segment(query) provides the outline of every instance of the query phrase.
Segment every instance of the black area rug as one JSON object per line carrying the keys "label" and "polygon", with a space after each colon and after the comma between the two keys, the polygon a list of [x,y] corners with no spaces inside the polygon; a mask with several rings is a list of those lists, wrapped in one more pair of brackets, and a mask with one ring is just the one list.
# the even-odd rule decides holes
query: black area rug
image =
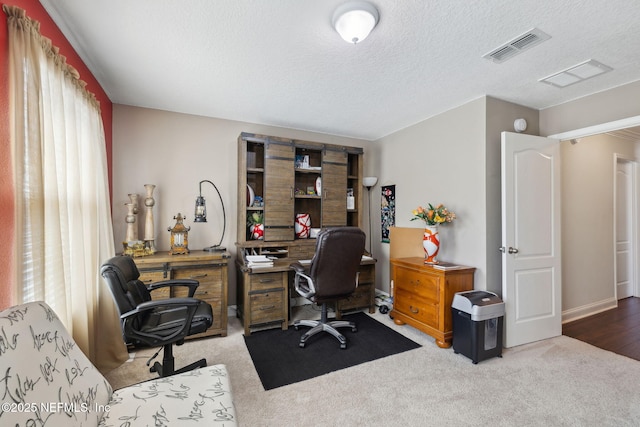
{"label": "black area rug", "polygon": [[420,345],[398,333],[362,312],[344,316],[342,320],[356,321],[357,332],[351,332],[351,328],[339,328],[340,332],[347,338],[347,349],[340,349],[338,340],[327,333],[321,333],[310,338],[304,349],[299,347],[300,336],[310,328],[304,326],[297,330],[291,325],[288,330],[275,329],[256,332],[244,337],[246,345],[265,390],[271,389],[316,377],[324,374],[420,347]]}

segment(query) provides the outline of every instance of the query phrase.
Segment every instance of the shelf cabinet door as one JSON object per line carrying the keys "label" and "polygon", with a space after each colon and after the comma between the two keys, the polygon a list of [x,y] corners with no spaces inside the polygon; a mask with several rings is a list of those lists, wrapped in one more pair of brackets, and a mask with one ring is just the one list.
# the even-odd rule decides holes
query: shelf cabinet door
{"label": "shelf cabinet door", "polygon": [[264,207],[265,241],[286,241],[294,239],[294,229],[293,225],[294,211],[294,164],[295,156],[294,147],[292,143],[268,142],[265,149],[265,168]]}
{"label": "shelf cabinet door", "polygon": [[347,192],[347,168],[348,164],[346,152],[335,150],[326,150],[323,156],[322,173],[322,227],[347,226],[347,206],[346,202]]}

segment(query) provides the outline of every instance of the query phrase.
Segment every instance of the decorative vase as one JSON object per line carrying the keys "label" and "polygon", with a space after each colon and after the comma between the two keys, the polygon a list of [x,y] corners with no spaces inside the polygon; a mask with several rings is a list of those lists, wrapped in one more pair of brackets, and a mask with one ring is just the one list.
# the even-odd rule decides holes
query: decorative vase
{"label": "decorative vase", "polygon": [[310,216],[308,213],[302,213],[300,214],[296,214],[295,222],[294,226],[296,237],[300,239],[305,239],[309,238],[311,225]]}
{"label": "decorative vase", "polygon": [[125,218],[125,221],[127,225],[126,229],[126,233],[124,241],[128,243],[129,242],[133,242],[138,240],[136,229],[136,217],[135,212],[136,206],[132,203],[127,203],[123,204],[128,208],[128,212]]}
{"label": "decorative vase", "polygon": [[127,195],[130,199],[130,202],[133,206],[132,214],[133,214],[133,240],[138,240],[138,219],[137,221],[139,210],[139,194],[135,193],[132,193]]}
{"label": "decorative vase", "polygon": [[155,240],[153,208],[155,204],[155,200],[153,196],[153,193],[156,186],[152,184],[146,184],[144,185],[146,192],[146,197],[144,201],[145,209],[145,220],[144,237],[145,245],[148,250],[152,254],[156,253]]}
{"label": "decorative vase", "polygon": [[437,264],[438,262],[436,258],[439,251],[440,245],[439,235],[438,230],[438,225],[426,225],[423,238],[423,246],[425,254],[425,264]]}
{"label": "decorative vase", "polygon": [[263,240],[264,238],[264,224],[258,223],[260,224],[255,224],[251,225],[249,229],[251,234],[251,239],[254,240]]}

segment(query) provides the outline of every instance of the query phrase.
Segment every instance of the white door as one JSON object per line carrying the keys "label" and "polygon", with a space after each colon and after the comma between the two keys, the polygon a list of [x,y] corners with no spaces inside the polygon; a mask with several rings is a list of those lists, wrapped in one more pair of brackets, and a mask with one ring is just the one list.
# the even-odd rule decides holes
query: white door
{"label": "white door", "polygon": [[561,240],[560,181],[560,153],[558,140],[522,134],[503,132],[502,137],[502,254],[502,297],[505,304],[504,347],[511,347],[560,335],[562,331],[561,318],[561,257],[560,244]]}
{"label": "white door", "polygon": [[633,236],[633,206],[632,201],[633,187],[633,176],[632,163],[621,158],[617,158],[616,165],[615,189],[616,211],[616,289],[617,300],[633,296],[634,275],[633,266],[634,248],[632,236]]}

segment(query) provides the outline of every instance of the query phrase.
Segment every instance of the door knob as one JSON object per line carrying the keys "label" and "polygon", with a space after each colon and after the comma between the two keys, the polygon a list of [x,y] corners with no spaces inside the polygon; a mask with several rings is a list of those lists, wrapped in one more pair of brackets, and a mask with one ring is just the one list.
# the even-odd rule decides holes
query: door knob
{"label": "door knob", "polygon": [[519,250],[510,246],[508,249],[503,246],[502,246],[497,249],[502,253],[506,253],[507,252],[510,254],[514,254],[519,252]]}

